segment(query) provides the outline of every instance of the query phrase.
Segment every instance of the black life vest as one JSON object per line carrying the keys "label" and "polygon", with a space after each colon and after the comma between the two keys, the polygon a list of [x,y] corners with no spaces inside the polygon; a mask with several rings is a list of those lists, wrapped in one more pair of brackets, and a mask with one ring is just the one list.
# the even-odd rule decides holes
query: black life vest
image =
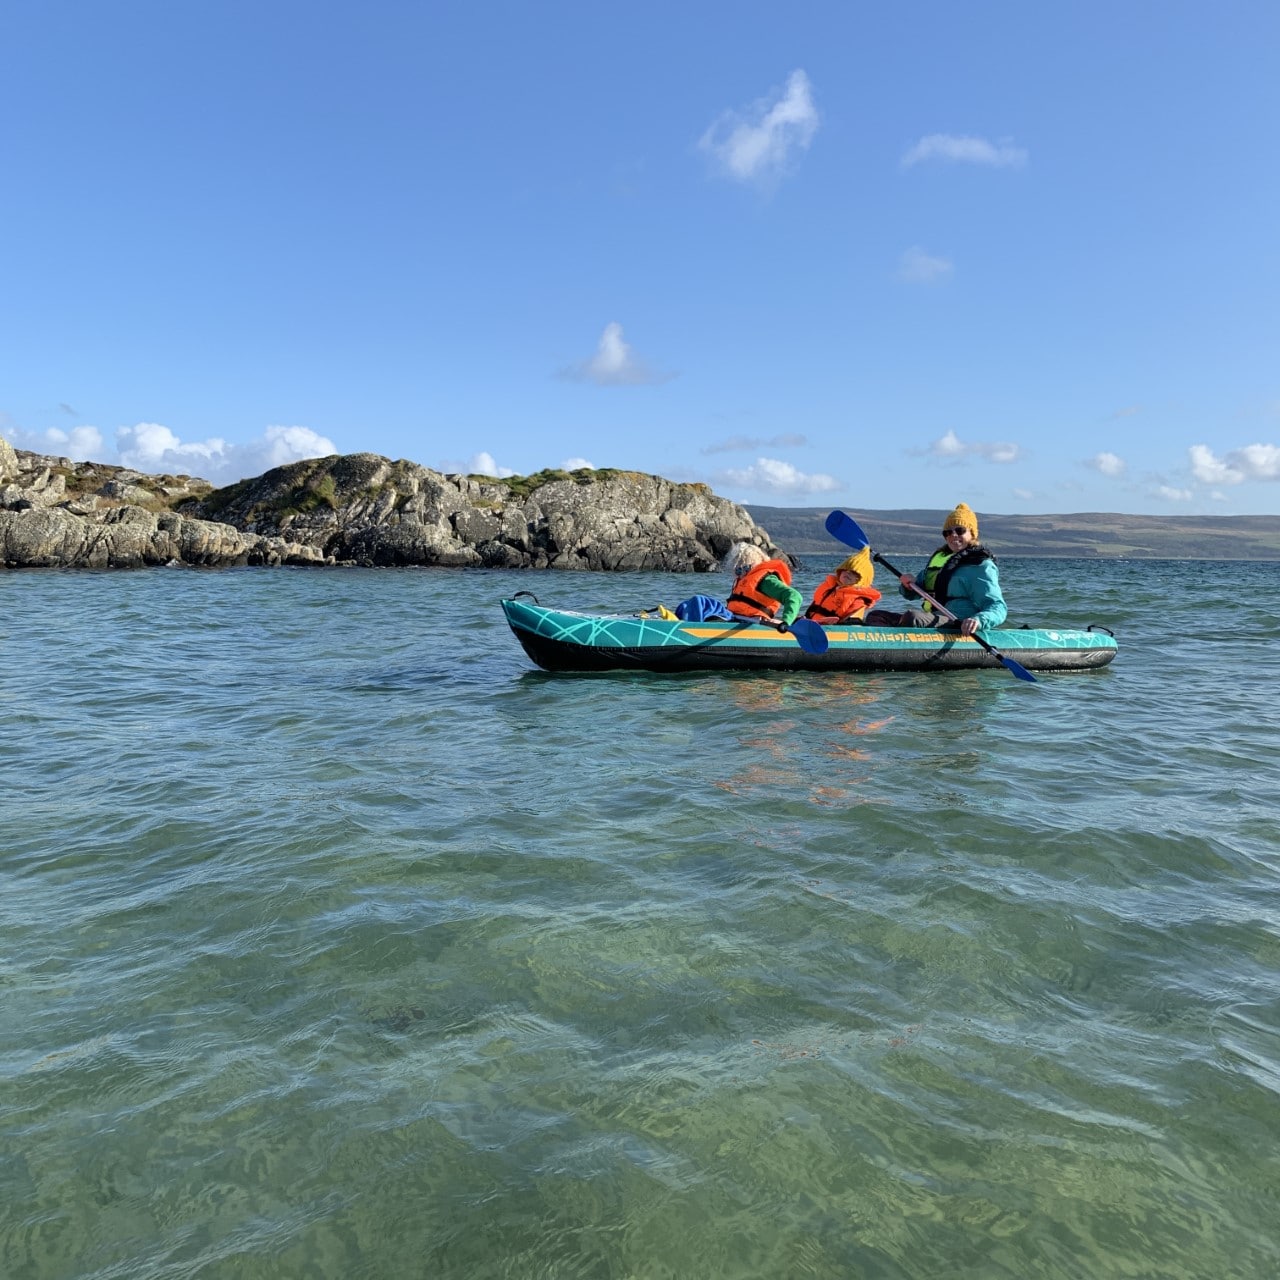
{"label": "black life vest", "polygon": [[978,565],[987,560],[995,561],[995,556],[982,544],[975,544],[958,553],[951,553],[945,545],[933,553],[920,579],[920,585],[945,606],[950,601],[949,585],[952,575],[961,567]]}

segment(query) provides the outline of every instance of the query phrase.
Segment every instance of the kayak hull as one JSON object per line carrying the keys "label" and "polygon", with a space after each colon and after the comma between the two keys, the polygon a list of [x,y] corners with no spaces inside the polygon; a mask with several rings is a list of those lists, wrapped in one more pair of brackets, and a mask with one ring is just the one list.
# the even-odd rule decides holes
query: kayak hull
{"label": "kayak hull", "polygon": [[[665,672],[753,670],[812,671],[935,671],[1000,668],[1000,662],[971,638],[932,629],[870,627],[857,623],[826,628],[829,646],[822,655],[804,651],[793,636],[747,620],[686,622],[635,615],[607,615],[551,609],[518,597],[501,601],[508,624],[531,660],[545,670],[557,672],[601,672],[623,670]],[[1118,653],[1114,637],[1102,630],[1041,628],[985,631],[985,641],[1030,671],[1077,671],[1105,667]]]}

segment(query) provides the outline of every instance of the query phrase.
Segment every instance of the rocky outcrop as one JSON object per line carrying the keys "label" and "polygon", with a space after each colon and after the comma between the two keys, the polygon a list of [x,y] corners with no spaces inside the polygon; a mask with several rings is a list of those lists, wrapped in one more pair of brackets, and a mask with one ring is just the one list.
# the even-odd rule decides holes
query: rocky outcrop
{"label": "rocky outcrop", "polygon": [[711,572],[735,540],[755,541],[777,552],[744,509],[714,495],[705,485],[672,483],[659,477],[624,471],[547,472],[505,480],[442,474],[414,463],[366,453],[292,463],[179,508],[318,550],[337,561],[368,565],[432,565],[606,570],[653,569]]}
{"label": "rocky outcrop", "polygon": [[194,499],[212,489],[207,482],[184,476],[151,476],[103,464],[76,464],[67,459],[17,451],[0,439],[0,565],[10,567],[130,568],[173,563],[216,566],[243,564],[324,564],[327,558],[313,548],[275,538],[246,534],[226,524],[179,514],[171,504]]}
{"label": "rocky outcrop", "polygon": [[703,484],[680,484],[636,472],[587,469],[504,479],[445,475],[414,463],[365,453],[296,462],[220,490],[189,476],[147,476],[125,469],[15,451],[0,452],[0,562],[7,566],[125,567],[152,564],[351,564],[710,572],[735,541],[755,542],[772,555],[785,556],[742,507],[717,497]]}

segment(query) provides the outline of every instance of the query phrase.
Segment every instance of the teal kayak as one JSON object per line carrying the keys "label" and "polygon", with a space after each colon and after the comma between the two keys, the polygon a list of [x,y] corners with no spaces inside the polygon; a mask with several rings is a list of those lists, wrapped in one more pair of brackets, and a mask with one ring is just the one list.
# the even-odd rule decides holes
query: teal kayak
{"label": "teal kayak", "polygon": [[[857,623],[826,627],[829,646],[821,654],[804,650],[793,636],[766,624],[746,621],[671,621],[643,614],[621,615],[587,613],[544,608],[527,592],[501,602],[508,623],[530,660],[548,672],[596,672],[619,670],[666,672],[746,670],[820,671],[904,671],[921,672],[1000,668],[1000,659],[968,636],[930,629],[872,627]],[[1117,643],[1109,631],[1087,628],[998,629],[980,633],[988,644],[1030,671],[1073,671],[1104,667],[1116,657]]]}

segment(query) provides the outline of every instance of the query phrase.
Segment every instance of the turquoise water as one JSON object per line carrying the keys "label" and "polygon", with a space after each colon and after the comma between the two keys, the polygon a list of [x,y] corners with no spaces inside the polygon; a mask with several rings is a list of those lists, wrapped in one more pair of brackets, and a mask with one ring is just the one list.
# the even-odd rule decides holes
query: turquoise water
{"label": "turquoise water", "polygon": [[1121,653],[1109,669],[1018,681],[1002,670],[934,675],[549,676],[532,668],[503,622],[497,600],[522,588],[565,608],[644,608],[712,585],[689,577],[418,571],[29,572],[0,575],[0,937],[0,1274],[9,1280],[308,1277],[1272,1277],[1280,1244],[1280,816],[1278,810],[1280,565],[1006,561],[1001,571],[1019,621],[1112,627]]}

